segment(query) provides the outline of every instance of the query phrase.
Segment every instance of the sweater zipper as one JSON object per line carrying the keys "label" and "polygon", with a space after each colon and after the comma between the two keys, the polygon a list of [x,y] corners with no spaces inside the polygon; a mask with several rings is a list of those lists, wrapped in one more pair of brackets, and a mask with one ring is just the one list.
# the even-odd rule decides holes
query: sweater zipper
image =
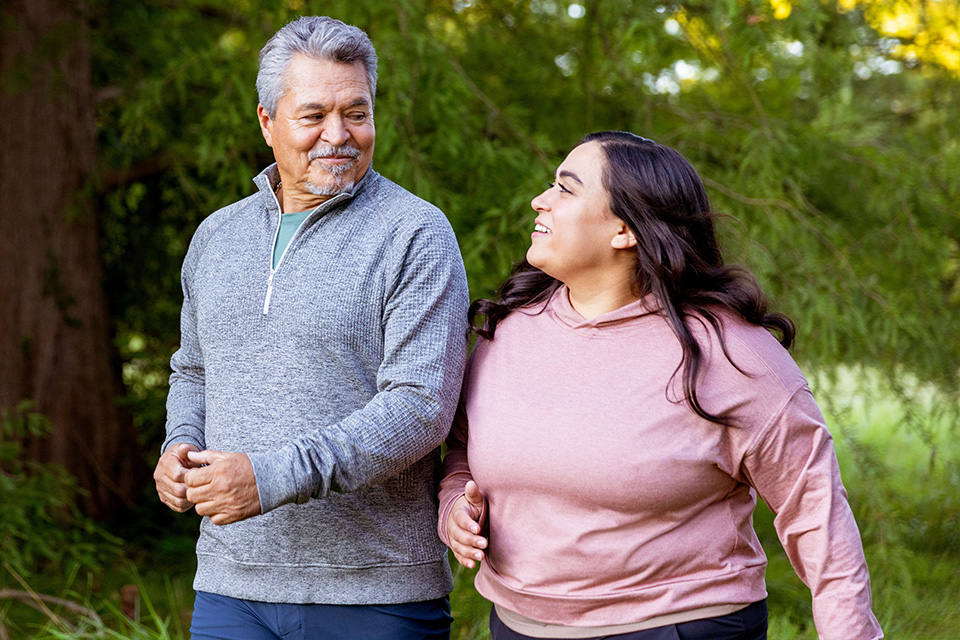
{"label": "sweater zipper", "polygon": [[273,283],[274,277],[288,251],[307,222],[309,218],[322,208],[326,209],[330,208],[333,204],[349,196],[346,194],[339,194],[333,198],[315,208],[301,223],[285,248],[278,261],[276,267],[272,267],[273,253],[280,232],[282,214],[276,192],[271,192],[277,204],[277,209],[279,215],[272,245],[268,256],[271,266],[270,274],[268,278],[263,310],[263,316],[268,315],[273,288]]}
{"label": "sweater zipper", "polygon": [[268,278],[267,287],[264,303],[263,312],[264,316],[268,315],[273,286],[273,281],[276,270],[282,260],[282,255],[275,268],[273,265],[273,254],[279,234],[281,226],[282,210],[280,206],[279,201],[276,195],[276,190],[271,190],[271,194],[274,198],[275,202],[277,206],[278,216],[273,242],[268,253],[268,258],[270,266],[270,273]]}
{"label": "sweater zipper", "polygon": [[273,280],[275,271],[272,270],[268,279],[267,289],[265,299],[263,311],[263,315],[268,315],[270,302],[271,297],[273,288]]}

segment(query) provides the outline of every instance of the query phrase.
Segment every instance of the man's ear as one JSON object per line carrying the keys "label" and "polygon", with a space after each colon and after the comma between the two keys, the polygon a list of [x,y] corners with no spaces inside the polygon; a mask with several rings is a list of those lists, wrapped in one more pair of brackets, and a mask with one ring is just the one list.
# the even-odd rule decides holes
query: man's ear
{"label": "man's ear", "polygon": [[257,110],[257,114],[262,134],[268,146],[272,148],[272,121],[266,110],[262,105],[258,104]]}
{"label": "man's ear", "polygon": [[636,238],[630,228],[626,224],[622,224],[618,232],[611,240],[611,246],[615,249],[629,249],[635,247],[637,243]]}

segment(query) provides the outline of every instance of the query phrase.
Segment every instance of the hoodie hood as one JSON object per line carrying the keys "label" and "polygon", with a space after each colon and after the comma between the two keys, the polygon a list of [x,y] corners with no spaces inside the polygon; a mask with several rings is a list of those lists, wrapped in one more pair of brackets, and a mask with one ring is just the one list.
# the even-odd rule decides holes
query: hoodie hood
{"label": "hoodie hood", "polygon": [[558,323],[571,330],[588,334],[607,335],[613,336],[620,333],[620,329],[630,331],[632,326],[637,319],[647,316],[660,314],[662,307],[652,293],[622,307],[605,313],[588,320],[581,315],[571,304],[569,298],[569,291],[566,285],[561,285],[554,293],[544,311]]}

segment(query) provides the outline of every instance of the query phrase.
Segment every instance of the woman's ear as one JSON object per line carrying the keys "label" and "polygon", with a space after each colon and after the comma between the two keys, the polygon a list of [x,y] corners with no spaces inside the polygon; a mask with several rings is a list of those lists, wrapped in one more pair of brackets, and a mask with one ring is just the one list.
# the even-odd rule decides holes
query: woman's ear
{"label": "woman's ear", "polygon": [[636,238],[630,228],[626,225],[622,224],[618,232],[611,240],[611,246],[615,249],[629,249],[635,247],[637,243]]}

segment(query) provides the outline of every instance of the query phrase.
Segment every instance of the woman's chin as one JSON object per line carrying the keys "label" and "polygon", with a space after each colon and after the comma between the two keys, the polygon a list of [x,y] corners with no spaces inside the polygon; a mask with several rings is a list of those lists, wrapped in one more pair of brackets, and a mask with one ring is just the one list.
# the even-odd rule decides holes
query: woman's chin
{"label": "woman's chin", "polygon": [[542,259],[542,251],[538,251],[536,246],[532,246],[528,248],[525,256],[528,263],[532,266],[545,271],[544,267],[547,266],[546,261]]}

